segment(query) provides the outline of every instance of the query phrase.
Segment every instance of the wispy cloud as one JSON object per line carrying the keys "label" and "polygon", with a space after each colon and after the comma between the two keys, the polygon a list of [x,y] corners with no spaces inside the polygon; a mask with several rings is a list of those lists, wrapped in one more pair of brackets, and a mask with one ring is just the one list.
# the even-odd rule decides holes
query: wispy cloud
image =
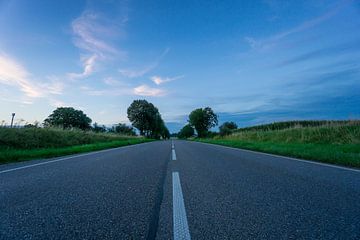
{"label": "wispy cloud", "polygon": [[357,40],[353,42],[350,42],[338,45],[324,48],[308,52],[304,54],[302,54],[287,60],[281,62],[278,66],[285,66],[294,64],[305,61],[322,57],[336,56],[340,54],[348,53],[352,53],[356,52],[360,50],[360,41],[358,40]]}
{"label": "wispy cloud", "polygon": [[298,25],[292,28],[269,37],[264,39],[256,39],[252,37],[245,37],[244,40],[249,44],[252,49],[259,50],[265,50],[272,47],[277,44],[277,42],[293,34],[305,31],[318,25],[336,15],[342,8],[351,3],[351,0],[346,0],[342,1],[336,6],[325,13],[315,18],[305,21]]}
{"label": "wispy cloud", "polygon": [[143,84],[145,85],[141,85],[135,88],[134,89],[133,91],[135,95],[144,96],[149,96],[156,97],[163,96],[167,93],[162,89],[154,88],[148,87],[150,86]]}
{"label": "wispy cloud", "polygon": [[32,84],[29,79],[30,75],[24,67],[15,60],[10,57],[3,54],[1,54],[0,57],[0,79],[1,83],[5,84],[19,87],[21,91],[25,93],[28,97],[40,97],[41,95],[39,89]]}
{"label": "wispy cloud", "polygon": [[158,85],[169,82],[179,79],[184,78],[184,75],[180,75],[182,76],[170,77],[172,78],[168,77],[152,76],[150,79],[157,85]]}
{"label": "wispy cloud", "polygon": [[49,94],[61,94],[63,89],[63,84],[53,78],[50,83],[40,83],[36,82],[31,79],[31,75],[19,62],[5,54],[0,53],[0,83],[6,84],[6,85],[18,87],[20,91],[21,91],[28,97],[32,98],[43,97]]}
{"label": "wispy cloud", "polygon": [[104,84],[105,84],[112,87],[126,86],[128,85],[123,82],[115,79],[111,77],[108,77],[103,79]]}
{"label": "wispy cloud", "polygon": [[69,73],[68,75],[69,77],[74,79],[77,78],[82,78],[86,77],[90,75],[95,71],[95,66],[97,58],[98,60],[98,55],[94,54],[87,57],[82,57],[81,62],[82,60],[83,68],[83,72],[81,73]]}
{"label": "wispy cloud", "polygon": [[40,84],[41,87],[46,90],[48,94],[58,95],[62,95],[65,87],[65,85],[61,80],[61,79],[55,76],[48,76],[47,79],[51,82],[45,83]]}
{"label": "wispy cloud", "polygon": [[119,73],[120,73],[124,76],[128,78],[133,78],[140,77],[151,71],[158,66],[158,62],[153,63],[143,68],[139,69],[119,69]]}
{"label": "wispy cloud", "polygon": [[122,27],[123,21],[120,25],[106,18],[100,14],[87,10],[79,17],[74,20],[71,25],[74,36],[74,44],[85,53],[81,59],[83,67],[83,72],[79,73],[69,73],[68,76],[72,78],[82,78],[91,75],[95,70],[97,62],[106,60],[115,56],[125,58],[127,54],[123,51],[121,51],[112,44],[110,40],[119,35],[125,35]]}
{"label": "wispy cloud", "polygon": [[143,76],[146,74],[150,72],[157,67],[162,59],[167,55],[170,50],[170,48],[166,48],[160,56],[152,63],[144,67],[137,69],[118,69],[119,73],[128,78],[135,78]]}
{"label": "wispy cloud", "polygon": [[120,53],[117,49],[105,40],[106,38],[114,35],[119,29],[110,21],[100,16],[100,14],[90,11],[85,11],[82,15],[73,21],[71,25],[75,37],[74,41],[75,45],[81,49],[91,52],[103,57],[106,53],[115,54]]}

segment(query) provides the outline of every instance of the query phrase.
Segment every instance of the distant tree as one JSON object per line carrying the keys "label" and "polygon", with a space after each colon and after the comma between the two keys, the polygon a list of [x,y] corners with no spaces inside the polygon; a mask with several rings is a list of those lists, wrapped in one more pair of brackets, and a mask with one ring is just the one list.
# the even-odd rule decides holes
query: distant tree
{"label": "distant tree", "polygon": [[199,108],[192,111],[189,116],[189,121],[190,125],[194,127],[196,130],[199,137],[205,137],[209,130],[211,128],[217,125],[218,121],[217,116],[210,107],[205,107],[207,108]]}
{"label": "distant tree", "polygon": [[120,123],[114,126],[113,127],[113,132],[124,135],[132,136],[136,136],[136,133],[133,127],[129,126],[128,126],[125,124]]}
{"label": "distant tree", "polygon": [[106,126],[104,125],[101,126],[99,125],[95,122],[93,125],[93,131],[98,133],[101,132],[106,132],[107,130]]}
{"label": "distant tree", "polygon": [[26,123],[24,126],[24,128],[39,128],[39,124],[41,124],[37,121],[36,120],[33,124],[29,123]]}
{"label": "distant tree", "polygon": [[170,133],[165,124],[162,118],[161,117],[160,113],[157,113],[154,117],[154,121],[152,125],[152,138],[158,139],[163,138],[161,139],[166,139],[170,138]]}
{"label": "distant tree", "polygon": [[194,130],[192,126],[188,124],[184,126],[179,132],[177,136],[182,139],[188,138],[194,136]]}
{"label": "distant tree", "polygon": [[134,100],[132,104],[128,107],[127,112],[128,117],[134,127],[138,129],[140,133],[140,135],[148,137],[157,139],[161,138],[169,138],[170,133],[166,127],[157,108],[153,104],[148,102],[145,100]]}
{"label": "distant tree", "polygon": [[174,138],[178,137],[178,133],[172,133],[171,132],[170,137],[174,137]]}
{"label": "distant tree", "polygon": [[221,136],[230,135],[233,131],[234,130],[238,128],[237,124],[233,122],[224,122],[219,128],[219,133]]}
{"label": "distant tree", "polygon": [[48,116],[48,118],[44,120],[44,126],[48,127],[52,126],[53,127],[60,127],[64,129],[77,128],[84,130],[91,129],[91,125],[90,125],[92,121],[89,117],[80,110],[75,110],[74,108],[70,107],[60,107],[55,110],[54,110],[52,114]]}
{"label": "distant tree", "polygon": [[165,139],[169,139],[171,134],[170,133],[170,132],[167,127],[165,127],[162,132],[162,138]]}

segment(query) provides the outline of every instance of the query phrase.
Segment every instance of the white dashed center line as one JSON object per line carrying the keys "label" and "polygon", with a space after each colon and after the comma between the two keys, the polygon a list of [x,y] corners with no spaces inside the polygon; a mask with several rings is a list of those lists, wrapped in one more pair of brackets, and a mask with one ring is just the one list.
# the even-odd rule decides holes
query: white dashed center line
{"label": "white dashed center line", "polygon": [[176,156],[175,147],[173,141],[172,142],[172,160],[176,161],[174,160],[176,160]]}
{"label": "white dashed center line", "polygon": [[176,158],[176,154],[175,149],[172,149],[172,160],[174,160],[175,162]]}
{"label": "white dashed center line", "polygon": [[172,174],[173,188],[173,222],[174,240],[189,240],[191,239],[187,220],[185,207],[184,202],[183,195],[180,182],[179,173],[177,172],[173,172]]}

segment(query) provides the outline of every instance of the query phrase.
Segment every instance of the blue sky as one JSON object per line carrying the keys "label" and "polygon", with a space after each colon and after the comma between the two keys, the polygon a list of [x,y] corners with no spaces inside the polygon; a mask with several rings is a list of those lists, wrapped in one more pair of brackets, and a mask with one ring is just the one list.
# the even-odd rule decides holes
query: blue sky
{"label": "blue sky", "polygon": [[298,1],[265,0],[257,1],[50,1],[0,0],[0,120],[10,121],[11,112],[15,112],[17,123],[23,119],[27,122],[42,121],[57,107],[68,106],[83,110],[93,121],[101,124],[128,123],[126,109],[134,99],[145,99],[155,104],[172,131],[176,131],[186,123],[188,113],[195,108],[209,106],[218,113],[220,122],[232,120],[243,126],[292,119],[351,119],[360,117],[360,5],[358,1],[330,1],[320,0]]}

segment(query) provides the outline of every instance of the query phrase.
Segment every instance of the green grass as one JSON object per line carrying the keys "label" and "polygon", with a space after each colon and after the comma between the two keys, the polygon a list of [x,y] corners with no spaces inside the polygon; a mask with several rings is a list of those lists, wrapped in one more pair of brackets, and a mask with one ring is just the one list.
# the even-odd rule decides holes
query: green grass
{"label": "green grass", "polygon": [[125,136],[117,134],[105,133],[95,133],[90,131],[72,130],[65,130],[53,128],[0,128],[0,149],[8,148],[21,149],[49,148],[61,147],[95,143],[104,142],[108,142],[120,140],[132,139],[134,137]]}
{"label": "green grass", "polygon": [[279,130],[253,130],[236,132],[231,135],[224,137],[216,137],[212,139],[195,139],[198,141],[252,150],[305,159],[314,160],[322,162],[354,167],[360,167],[360,125],[350,125],[328,124],[323,126],[313,127],[298,127]]}
{"label": "green grass", "polygon": [[0,128],[0,164],[34,159],[38,159],[62,156],[72,154],[94,151],[118,147],[152,141],[154,140],[137,137],[122,136],[116,134],[87,132],[76,130],[67,131],[58,129],[44,129],[40,128],[26,129],[12,129]]}
{"label": "green grass", "polygon": [[262,130],[260,131],[279,130],[291,128],[308,127],[334,126],[349,126],[360,125],[360,120],[302,120],[300,121],[292,121],[274,122],[274,123],[258,125],[249,127],[241,128],[235,130],[235,132],[239,132],[255,130],[257,131]]}

